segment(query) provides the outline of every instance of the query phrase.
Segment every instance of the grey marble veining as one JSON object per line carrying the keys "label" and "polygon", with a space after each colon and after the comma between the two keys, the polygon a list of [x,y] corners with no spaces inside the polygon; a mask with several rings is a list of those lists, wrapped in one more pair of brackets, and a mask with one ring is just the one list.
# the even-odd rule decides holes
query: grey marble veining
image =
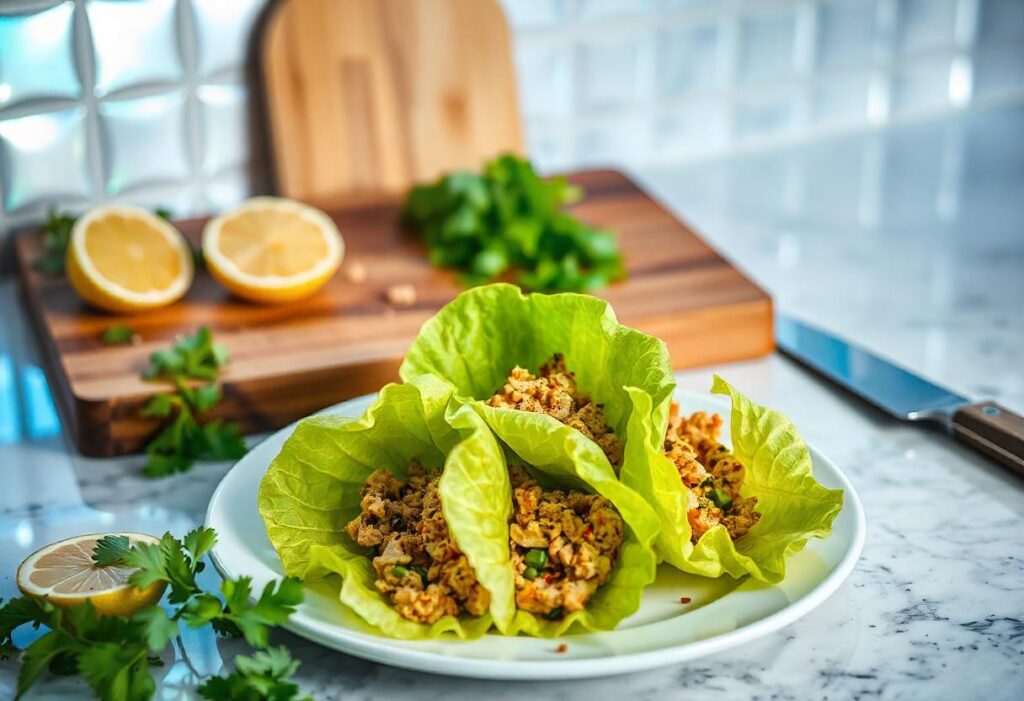
{"label": "grey marble veining", "polygon": [[[777,634],[698,661],[639,674],[577,682],[493,683],[396,670],[326,650],[286,633],[276,634],[304,662],[298,680],[316,699],[545,699],[636,698],[797,699],[824,698],[1015,699],[1024,695],[1024,481],[933,431],[896,423],[776,355],[757,361],[679,374],[680,386],[704,392],[717,371],[758,400],[787,411],[810,441],[828,455],[849,475],[867,511],[868,535],[862,559],[846,584],[820,608]],[[962,392],[1024,409],[1024,110],[1006,109],[891,131],[855,135],[794,150],[760,153],[639,176],[667,203],[774,294],[779,308],[840,332]],[[18,438],[0,443],[0,461],[6,478],[0,491],[0,596],[13,595],[15,564],[39,545],[73,533],[127,528],[181,533],[202,519],[209,497],[228,465],[203,463],[190,474],[153,482],[139,476],[139,457],[96,461],[73,454],[58,434],[30,438],[20,372],[41,363],[12,281],[0,283],[0,360],[14,370],[8,385],[0,363],[0,394],[17,393]],[[199,674],[211,674],[245,646],[196,634],[185,641],[191,664]],[[181,660],[167,660],[162,698],[185,698],[191,671]],[[71,679],[40,684],[35,698],[81,698],[86,689]],[[881,177],[887,200],[863,202],[861,184]],[[16,665],[0,662],[0,698],[12,694]]]}

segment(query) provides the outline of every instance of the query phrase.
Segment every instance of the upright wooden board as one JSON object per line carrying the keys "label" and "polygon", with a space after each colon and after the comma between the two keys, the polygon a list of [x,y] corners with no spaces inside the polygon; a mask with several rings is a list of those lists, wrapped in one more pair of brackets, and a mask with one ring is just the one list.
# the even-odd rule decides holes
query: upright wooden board
{"label": "upright wooden board", "polygon": [[[122,318],[97,312],[80,302],[64,279],[43,277],[31,268],[42,247],[39,232],[20,237],[15,246],[30,314],[36,323],[50,372],[52,388],[67,427],[79,449],[87,455],[105,456],[138,451],[159,426],[139,413],[147,398],[165,388],[139,379],[150,353],[204,324],[231,350],[232,362],[224,374],[224,399],[215,414],[240,420],[248,433],[278,428],[333,403],[374,390],[397,378],[397,367],[421,324],[461,290],[453,273],[431,267],[416,236],[399,228],[397,202],[331,212],[347,242],[346,266],[359,261],[370,272],[367,280],[356,284],[345,277],[345,268],[312,298],[288,306],[257,306],[233,299],[201,269],[185,299],[165,309]],[[587,197],[573,208],[577,217],[618,232],[631,277],[602,291],[623,322],[666,340],[676,369],[739,360],[769,353],[773,347],[771,301],[767,295],[628,179],[614,171],[590,171],[570,178],[587,189]],[[131,325],[142,338],[138,345],[109,347],[100,344],[100,334],[112,323]],[[384,302],[385,289],[394,284],[414,284],[418,299],[412,307],[397,309]],[[186,235],[197,243],[204,220],[179,222]]]}
{"label": "upright wooden board", "polygon": [[478,169],[486,159],[505,151],[522,152],[522,142],[508,29],[497,0],[283,0],[272,9],[262,41],[263,82],[278,190],[283,195],[327,206],[385,193],[400,194],[411,185],[456,169]]}

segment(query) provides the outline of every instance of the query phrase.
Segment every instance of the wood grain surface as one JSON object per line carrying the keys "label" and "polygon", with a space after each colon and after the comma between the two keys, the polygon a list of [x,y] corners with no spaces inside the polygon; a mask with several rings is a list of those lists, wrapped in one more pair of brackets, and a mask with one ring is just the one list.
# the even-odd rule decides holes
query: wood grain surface
{"label": "wood grain surface", "polygon": [[478,169],[485,160],[506,151],[522,153],[522,141],[508,28],[496,0],[285,0],[274,7],[262,39],[263,87],[269,121],[277,191],[283,195],[329,207],[382,194],[401,194],[411,185],[455,169]]}
{"label": "wood grain surface", "polygon": [[[95,311],[78,300],[63,278],[46,278],[31,269],[42,243],[39,231],[23,235],[16,243],[19,271],[30,311],[40,335],[53,391],[67,428],[80,450],[87,455],[104,456],[138,451],[159,426],[139,413],[146,400],[164,387],[139,379],[150,353],[205,324],[231,351],[232,361],[224,374],[224,400],[213,414],[238,419],[248,433],[278,428],[331,404],[374,390],[397,378],[397,367],[421,324],[461,290],[453,273],[431,267],[415,234],[399,228],[397,201],[331,211],[346,241],[347,255],[341,271],[311,299],[284,306],[257,306],[232,298],[202,269],[184,300],[170,307],[133,316],[118,317]],[[740,360],[766,354],[773,349],[771,301],[767,295],[622,174],[612,171],[589,171],[570,178],[587,189],[587,197],[572,209],[583,220],[618,232],[630,277],[598,294],[612,302],[621,321],[665,339],[677,369]],[[107,347],[98,338],[112,323],[131,325],[142,339],[138,345]],[[413,284],[418,298],[411,307],[394,308],[385,301],[385,289],[396,284]],[[196,244],[205,220],[179,221],[179,228]],[[346,279],[346,271],[355,261],[366,267],[369,279],[357,284]]]}

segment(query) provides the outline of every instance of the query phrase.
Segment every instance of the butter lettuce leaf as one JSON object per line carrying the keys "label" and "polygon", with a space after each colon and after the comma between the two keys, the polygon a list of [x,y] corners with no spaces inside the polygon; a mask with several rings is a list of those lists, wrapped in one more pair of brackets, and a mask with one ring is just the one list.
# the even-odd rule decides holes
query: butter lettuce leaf
{"label": "butter lettuce leaf", "polygon": [[[286,573],[307,579],[338,575],[341,579],[339,599],[388,636],[407,639],[435,637],[448,631],[466,639],[482,635],[495,620],[507,625],[514,615],[513,581],[508,548],[508,522],[511,512],[511,492],[502,450],[480,416],[468,407],[453,403],[451,385],[426,375],[409,384],[384,386],[377,401],[360,419],[321,414],[301,421],[269,468],[259,488],[258,507],[270,540],[281,559]],[[443,469],[439,487],[444,513],[453,537],[493,599],[489,614],[479,617],[446,617],[429,626],[403,619],[375,587],[370,551],[352,542],[344,526],[359,514],[360,490],[375,469],[386,469],[404,479],[413,459],[430,469]]]}
{"label": "butter lettuce leaf", "polygon": [[524,634],[547,637],[558,636],[568,631],[609,630],[639,608],[643,589],[655,579],[656,561],[652,545],[659,528],[658,516],[643,497],[619,481],[599,446],[579,432],[549,416],[487,406],[481,402],[471,404],[513,454],[509,458],[509,463],[525,465],[542,486],[548,489],[571,489],[600,494],[609,499],[622,516],[626,527],[625,539],[611,577],[592,597],[584,610],[572,613],[559,620],[552,621],[519,609],[510,625],[498,625],[507,634]]}
{"label": "butter lettuce leaf", "polygon": [[[659,556],[681,570],[708,577],[749,575],[769,583],[781,582],[785,573],[785,558],[803,548],[810,537],[828,537],[833,521],[843,506],[843,491],[826,489],[814,479],[810,452],[793,423],[781,412],[757,405],[716,374],[711,392],[731,397],[730,428],[733,454],[745,466],[741,496],[756,496],[761,519],[747,534],[733,542],[721,524],[706,532],[695,545],[690,542],[691,531],[687,517],[687,489],[680,480],[673,464],[658,450],[651,450],[648,461],[634,460],[624,464],[621,480],[648,498],[658,511],[663,526],[654,546]],[[664,425],[655,425],[645,411],[647,398],[633,392],[637,407],[629,429],[641,437],[632,446],[637,450],[651,443],[648,439],[664,435]]]}
{"label": "butter lettuce leaf", "polygon": [[429,372],[451,383],[463,400],[486,400],[504,386],[511,369],[517,365],[534,372],[555,353],[564,354],[567,368],[575,374],[579,388],[604,405],[609,424],[623,437],[632,403],[626,387],[636,387],[651,396],[655,425],[665,424],[675,384],[666,345],[659,339],[619,323],[609,303],[591,296],[573,293],[524,295],[517,287],[506,284],[494,284],[465,291],[425,323],[403,361],[399,374],[406,381]]}

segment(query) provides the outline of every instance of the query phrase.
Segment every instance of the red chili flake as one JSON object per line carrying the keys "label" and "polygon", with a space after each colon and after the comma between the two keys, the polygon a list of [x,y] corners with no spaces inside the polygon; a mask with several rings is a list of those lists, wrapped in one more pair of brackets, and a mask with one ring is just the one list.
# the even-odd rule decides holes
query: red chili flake
{"label": "red chili flake", "polygon": [[544,580],[546,584],[551,584],[553,580],[553,576],[551,574],[547,574],[544,576]]}
{"label": "red chili flake", "polygon": [[680,598],[680,603],[684,604],[688,604],[692,601],[691,597],[685,596]]}
{"label": "red chili flake", "polygon": [[583,531],[582,536],[585,538],[589,539],[592,535],[592,529],[590,525],[588,524]]}
{"label": "red chili flake", "polygon": [[567,652],[568,648],[568,645],[563,643],[558,645],[555,650],[556,653],[563,653]]}

